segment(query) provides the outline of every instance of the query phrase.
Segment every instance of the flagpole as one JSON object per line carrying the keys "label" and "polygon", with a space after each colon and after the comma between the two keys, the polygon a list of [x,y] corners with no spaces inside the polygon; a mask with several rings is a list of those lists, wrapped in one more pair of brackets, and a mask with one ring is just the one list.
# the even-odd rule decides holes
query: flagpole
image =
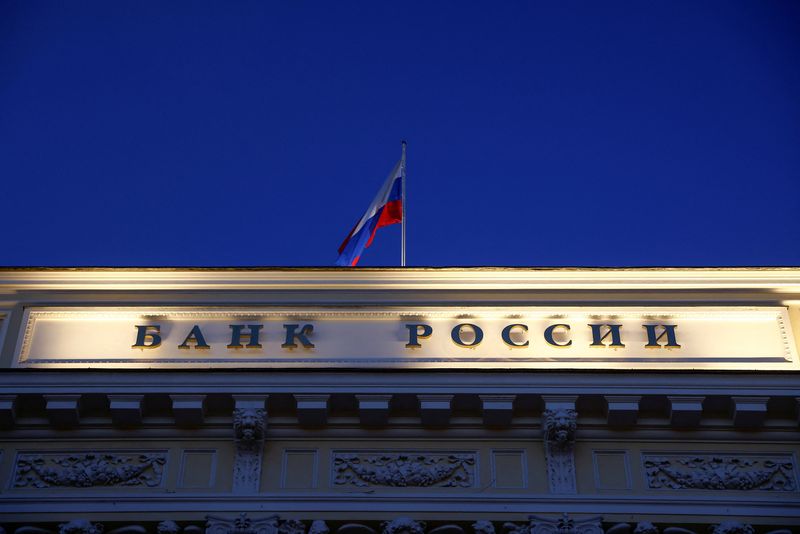
{"label": "flagpole", "polygon": [[402,199],[401,200],[402,211],[401,254],[401,267],[406,267],[406,152],[407,144],[404,139],[402,143],[401,170]]}

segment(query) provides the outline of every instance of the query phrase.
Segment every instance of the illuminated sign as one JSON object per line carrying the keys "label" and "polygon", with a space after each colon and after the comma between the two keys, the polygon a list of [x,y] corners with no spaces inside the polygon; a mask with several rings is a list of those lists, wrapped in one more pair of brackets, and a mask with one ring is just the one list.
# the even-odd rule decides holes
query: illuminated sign
{"label": "illuminated sign", "polygon": [[378,309],[357,308],[260,309],[116,308],[27,308],[14,362],[16,367],[61,368],[275,368],[441,368],[574,369],[583,368],[800,370],[786,307],[620,308],[559,307]]}

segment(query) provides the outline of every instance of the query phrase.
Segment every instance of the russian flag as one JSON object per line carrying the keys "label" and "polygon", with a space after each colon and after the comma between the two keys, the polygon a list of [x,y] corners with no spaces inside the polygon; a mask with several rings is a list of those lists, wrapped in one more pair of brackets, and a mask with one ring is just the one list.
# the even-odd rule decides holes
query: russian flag
{"label": "russian flag", "polygon": [[402,189],[403,185],[402,174],[402,158],[395,166],[370,205],[366,212],[355,225],[338,249],[339,256],[336,262],[336,266],[356,266],[364,249],[371,244],[378,228],[389,225],[402,222]]}

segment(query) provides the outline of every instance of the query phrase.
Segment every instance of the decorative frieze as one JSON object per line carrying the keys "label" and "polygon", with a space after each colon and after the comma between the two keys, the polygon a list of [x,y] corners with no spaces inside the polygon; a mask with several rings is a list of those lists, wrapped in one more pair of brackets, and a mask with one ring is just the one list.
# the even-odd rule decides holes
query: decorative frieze
{"label": "decorative frieze", "polygon": [[333,485],[362,487],[373,486],[398,487],[473,487],[475,483],[475,475],[476,453],[425,451],[402,452],[388,451],[338,451],[333,454]]}
{"label": "decorative frieze", "polygon": [[35,488],[58,487],[86,488],[101,486],[139,486],[151,488],[162,485],[164,467],[167,459],[167,453],[162,451],[132,452],[106,451],[68,454],[62,453],[22,453],[17,456],[13,488]]}
{"label": "decorative frieze", "polygon": [[668,456],[644,455],[643,459],[648,487],[658,489],[753,490],[776,491],[797,491],[797,481],[792,457],[788,455],[776,456],[722,455],[699,454],[701,455],[672,455]]}
{"label": "decorative frieze", "polygon": [[[495,524],[501,525],[503,534],[658,534],[662,531],[666,534],[754,534],[757,530],[750,524],[734,520],[730,520],[717,524],[676,525],[672,523],[661,524],[661,528],[647,521],[640,521],[635,526],[626,522],[612,524],[603,529],[601,517],[575,519],[565,513],[558,517],[529,516],[528,522],[523,524],[484,520],[480,520],[472,524],[472,534],[495,534]],[[251,519],[245,511],[237,517],[206,516],[205,530],[193,522],[182,527],[172,520],[161,521],[154,530],[142,524],[128,524],[108,530],[106,534],[176,534],[180,531],[184,534],[286,534],[327,534],[330,530],[324,520],[281,519],[278,515]],[[464,534],[468,531],[458,524],[452,523],[428,528],[425,521],[420,521],[407,517],[399,517],[382,521],[374,520],[368,524],[348,522],[335,529],[335,534]],[[102,524],[82,518],[59,524],[56,531],[51,523],[35,524],[23,524],[15,529],[15,534],[104,534],[105,529]],[[792,534],[791,529],[778,527],[771,530],[762,529],[763,534]],[[0,534],[5,534],[5,530],[0,525]],[[310,521],[310,527],[306,531],[306,526]]]}

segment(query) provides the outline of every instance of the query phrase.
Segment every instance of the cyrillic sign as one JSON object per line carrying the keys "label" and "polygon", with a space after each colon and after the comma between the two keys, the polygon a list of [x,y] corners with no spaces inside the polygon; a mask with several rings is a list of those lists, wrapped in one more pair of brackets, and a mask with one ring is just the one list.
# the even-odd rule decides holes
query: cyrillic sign
{"label": "cyrillic sign", "polygon": [[372,309],[362,308],[257,309],[27,308],[14,362],[17,367],[60,368],[276,368],[438,368],[597,369],[602,368],[800,370],[786,307],[629,308],[541,307],[497,308]]}

